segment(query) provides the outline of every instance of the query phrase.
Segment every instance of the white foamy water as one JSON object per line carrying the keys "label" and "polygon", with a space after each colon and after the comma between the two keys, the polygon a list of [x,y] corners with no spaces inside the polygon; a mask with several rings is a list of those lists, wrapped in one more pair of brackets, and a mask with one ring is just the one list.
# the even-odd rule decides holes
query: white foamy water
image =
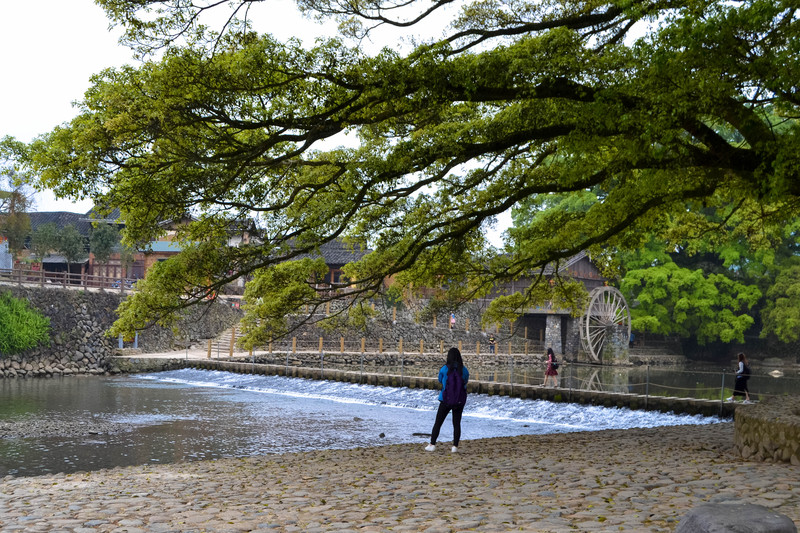
{"label": "white foamy water", "polygon": [[[402,419],[410,415],[417,423],[420,431],[426,430],[425,421],[433,421],[432,414],[438,406],[438,392],[431,390],[374,386],[332,381],[327,381],[188,369],[143,375],[141,379],[192,386],[233,390],[270,396],[330,403],[332,412],[343,409],[334,405],[349,405],[352,410],[377,407],[384,409],[387,420]],[[482,436],[507,436],[514,426],[519,430],[518,434],[638,428],[691,424],[705,424],[719,422],[719,418],[694,415],[681,415],[616,408],[611,408],[494,396],[471,394],[464,411],[463,427],[473,427]]]}

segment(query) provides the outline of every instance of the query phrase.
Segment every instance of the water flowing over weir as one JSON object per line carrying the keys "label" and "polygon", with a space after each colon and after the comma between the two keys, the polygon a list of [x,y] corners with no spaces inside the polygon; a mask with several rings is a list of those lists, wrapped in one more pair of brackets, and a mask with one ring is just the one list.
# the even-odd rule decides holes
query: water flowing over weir
{"label": "water flowing over weir", "polygon": [[[189,369],[113,377],[69,378],[58,380],[24,380],[16,384],[0,386],[0,405],[17,405],[13,410],[0,410],[0,475],[34,475],[51,472],[68,472],[135,464],[160,463],[405,443],[424,443],[432,425],[437,404],[437,392],[432,390],[384,387],[338,382]],[[462,450],[468,454],[470,439],[545,433],[601,430],[720,422],[718,418],[610,408],[470,394],[462,423]],[[449,418],[439,438],[444,443],[453,437]],[[20,429],[17,434],[7,428],[16,424]],[[45,427],[49,430],[36,434],[36,427]],[[72,431],[53,431],[61,427],[71,427]]]}

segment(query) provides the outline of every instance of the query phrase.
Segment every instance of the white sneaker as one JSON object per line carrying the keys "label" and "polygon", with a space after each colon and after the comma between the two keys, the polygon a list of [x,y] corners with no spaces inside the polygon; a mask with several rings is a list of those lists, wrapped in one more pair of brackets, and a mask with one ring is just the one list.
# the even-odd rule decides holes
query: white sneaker
{"label": "white sneaker", "polygon": [[431,452],[435,451],[436,447],[434,444],[429,444],[425,447],[425,451]]}
{"label": "white sneaker", "polygon": [[455,446],[454,445],[451,449],[452,454],[453,453],[457,453],[458,452],[458,448]]}
{"label": "white sneaker", "polygon": [[751,401],[749,400],[745,400],[741,403],[746,404],[751,404]]}
{"label": "white sneaker", "polygon": [[734,398],[732,397],[730,397],[725,400],[727,401],[734,401]]}

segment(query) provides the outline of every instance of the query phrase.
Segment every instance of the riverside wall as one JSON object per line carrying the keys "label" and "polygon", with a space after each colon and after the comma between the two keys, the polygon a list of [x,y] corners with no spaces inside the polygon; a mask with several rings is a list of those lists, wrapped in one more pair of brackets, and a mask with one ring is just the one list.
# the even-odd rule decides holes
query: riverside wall
{"label": "riverside wall", "polygon": [[786,462],[800,466],[800,397],[778,397],[768,399],[757,404],[743,405],[735,411],[735,446],[744,459],[771,462]]}
{"label": "riverside wall", "polygon": [[[0,285],[0,292],[10,292],[12,296],[28,301],[30,306],[50,319],[50,345],[37,347],[17,354],[0,354],[0,378],[29,377],[44,377],[56,375],[83,374],[102,374],[112,371],[112,359],[119,345],[118,339],[108,337],[106,333],[116,318],[116,309],[125,296],[115,292],[76,290],[60,288]],[[187,342],[198,342],[217,335],[239,319],[239,313],[225,304],[214,302],[203,308],[192,309],[179,323],[177,336],[169,329],[158,327],[150,328],[141,332],[138,339],[138,348],[144,352],[162,352],[182,347]]]}

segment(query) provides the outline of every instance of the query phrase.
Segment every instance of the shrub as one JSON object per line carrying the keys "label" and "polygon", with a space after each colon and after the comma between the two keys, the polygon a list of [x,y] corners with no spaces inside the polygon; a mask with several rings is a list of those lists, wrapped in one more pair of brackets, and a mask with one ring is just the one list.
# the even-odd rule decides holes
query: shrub
{"label": "shrub", "polygon": [[0,355],[8,355],[20,352],[50,342],[50,319],[44,316],[36,310],[31,308],[27,302],[13,297],[10,292],[0,293]]}

